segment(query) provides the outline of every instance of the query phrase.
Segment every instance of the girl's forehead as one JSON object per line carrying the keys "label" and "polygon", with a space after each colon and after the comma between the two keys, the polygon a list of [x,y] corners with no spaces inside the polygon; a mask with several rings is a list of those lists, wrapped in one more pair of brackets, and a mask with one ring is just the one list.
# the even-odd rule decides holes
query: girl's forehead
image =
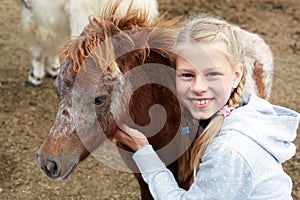
{"label": "girl's forehead", "polygon": [[177,66],[178,68],[178,64],[182,63],[189,64],[196,67],[211,67],[216,66],[221,64],[219,63],[223,63],[228,60],[223,52],[224,52],[225,45],[221,43],[203,43],[197,42],[199,43],[187,43],[177,47],[176,50],[176,54]]}
{"label": "girl's forehead", "polygon": [[176,54],[180,56],[196,56],[196,57],[200,55],[206,56],[208,55],[210,56],[214,54],[225,54],[229,53],[227,51],[226,44],[223,42],[205,42],[187,41],[189,42],[184,42],[180,44],[177,44],[174,51],[175,51]]}

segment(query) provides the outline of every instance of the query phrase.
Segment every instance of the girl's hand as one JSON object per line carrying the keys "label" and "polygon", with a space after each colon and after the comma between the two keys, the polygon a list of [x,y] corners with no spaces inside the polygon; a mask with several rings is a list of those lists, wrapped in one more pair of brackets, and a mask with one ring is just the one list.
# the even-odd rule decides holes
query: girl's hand
{"label": "girl's hand", "polygon": [[129,147],[133,150],[136,151],[145,146],[149,144],[149,143],[145,135],[139,131],[135,129],[133,129],[124,124],[122,124],[119,129],[115,132],[113,138],[120,142]]}

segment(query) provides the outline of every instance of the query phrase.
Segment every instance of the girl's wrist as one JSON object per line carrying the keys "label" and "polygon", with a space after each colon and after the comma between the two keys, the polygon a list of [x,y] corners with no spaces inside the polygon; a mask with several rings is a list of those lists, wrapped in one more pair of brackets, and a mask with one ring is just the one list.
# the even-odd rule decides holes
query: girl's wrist
{"label": "girl's wrist", "polygon": [[149,143],[147,139],[143,140],[145,141],[141,141],[139,142],[134,150],[137,151],[142,148],[148,145],[149,145]]}

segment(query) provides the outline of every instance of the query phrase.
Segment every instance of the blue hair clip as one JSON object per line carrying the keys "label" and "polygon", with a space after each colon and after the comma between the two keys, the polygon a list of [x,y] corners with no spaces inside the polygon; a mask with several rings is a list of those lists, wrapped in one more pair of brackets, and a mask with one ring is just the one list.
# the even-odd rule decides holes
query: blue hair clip
{"label": "blue hair clip", "polygon": [[187,126],[181,126],[181,133],[182,135],[186,135],[190,134],[189,127]]}

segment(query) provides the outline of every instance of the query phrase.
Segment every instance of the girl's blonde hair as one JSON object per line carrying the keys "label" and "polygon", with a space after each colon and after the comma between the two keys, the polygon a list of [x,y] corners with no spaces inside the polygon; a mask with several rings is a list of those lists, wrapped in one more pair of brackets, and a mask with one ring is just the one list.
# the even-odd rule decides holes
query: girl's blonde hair
{"label": "girl's blonde hair", "polygon": [[[178,37],[175,47],[175,49],[186,42],[191,41],[208,43],[215,42],[222,42],[225,46],[225,50],[221,52],[227,57],[232,66],[236,66],[240,63],[245,66],[244,59],[244,54],[242,45],[233,25],[228,24],[226,21],[205,15],[201,15],[194,18],[183,27]],[[185,152],[179,160],[179,182],[189,187],[193,181],[198,170],[201,159],[207,147],[220,131],[224,118],[222,115],[214,115],[209,123],[198,138],[196,138],[189,150]],[[226,104],[231,111],[237,108],[242,99],[242,95],[246,73],[245,67],[244,67],[242,78],[237,87],[235,88]],[[189,140],[186,144],[190,144]]]}

